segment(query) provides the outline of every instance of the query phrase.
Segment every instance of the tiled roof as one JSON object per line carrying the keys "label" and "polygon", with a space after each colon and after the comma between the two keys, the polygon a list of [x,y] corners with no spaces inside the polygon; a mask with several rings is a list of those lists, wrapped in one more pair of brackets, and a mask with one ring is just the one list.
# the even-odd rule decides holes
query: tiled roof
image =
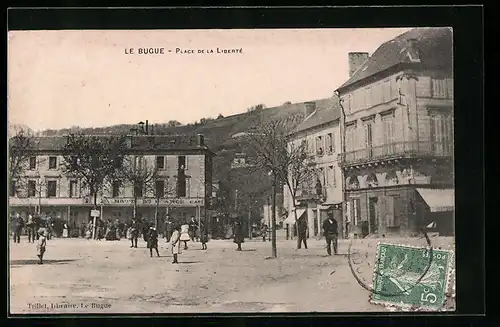
{"label": "tiled roof", "polygon": [[339,100],[335,95],[332,98],[316,101],[316,109],[314,113],[304,119],[294,130],[290,135],[316,127],[336,120],[340,118],[341,111],[340,110]]}
{"label": "tiled roof", "polygon": [[[135,135],[130,138],[131,142],[127,142],[128,148],[139,150],[158,149],[174,150],[185,149],[198,149],[202,148],[198,144],[198,136],[193,136],[189,135],[187,136],[179,135],[173,136],[155,135],[153,136]],[[35,147],[38,151],[57,151],[62,149],[67,143],[67,136],[50,136],[48,137],[36,137],[33,139]],[[97,135],[95,136],[104,139],[114,135]]]}
{"label": "tiled roof", "polygon": [[[405,63],[418,65],[423,68],[440,68],[452,71],[453,43],[452,32],[451,28],[443,27],[431,27],[429,28],[416,28],[404,33],[389,41],[382,44],[372,55],[339,89],[339,90],[358,82],[368,77],[372,76],[396,65]],[[408,55],[408,39],[416,39],[421,64],[413,62]]]}

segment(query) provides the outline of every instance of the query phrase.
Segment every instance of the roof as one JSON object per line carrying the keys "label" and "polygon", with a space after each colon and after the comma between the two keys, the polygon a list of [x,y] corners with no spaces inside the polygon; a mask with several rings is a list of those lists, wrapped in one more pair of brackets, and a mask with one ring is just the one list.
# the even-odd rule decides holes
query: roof
{"label": "roof", "polygon": [[[386,70],[399,64],[419,65],[428,68],[441,68],[452,71],[453,45],[452,29],[447,27],[431,27],[427,28],[414,28],[381,45],[372,55],[343,85],[337,89],[340,90]],[[419,52],[420,62],[416,63],[411,60],[411,52],[408,47],[407,39],[417,39],[417,48]]]}
{"label": "roof", "polygon": [[303,131],[329,123],[334,121],[340,118],[341,111],[338,98],[335,96],[331,98],[318,101],[316,101],[316,110],[312,114],[307,117],[289,134],[293,135]]}
{"label": "roof", "polygon": [[[170,136],[158,135],[135,135],[133,136],[129,136],[131,141],[127,143],[127,148],[135,150],[150,150],[154,149],[163,150],[176,150],[199,149],[204,149],[208,150],[208,147],[198,145],[198,136],[186,135],[188,136],[180,135]],[[45,136],[43,137],[34,137],[33,140],[36,150],[41,151],[57,151],[62,149],[67,143],[67,136]],[[116,137],[119,135],[95,135],[93,136],[105,139],[115,136]]]}

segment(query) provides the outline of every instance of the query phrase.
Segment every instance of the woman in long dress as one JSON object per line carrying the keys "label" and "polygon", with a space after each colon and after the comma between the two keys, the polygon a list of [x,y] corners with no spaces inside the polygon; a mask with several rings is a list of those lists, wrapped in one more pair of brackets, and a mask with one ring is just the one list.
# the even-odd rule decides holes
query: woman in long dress
{"label": "woman in long dress", "polygon": [[184,244],[184,250],[186,250],[188,249],[187,242],[191,240],[189,233],[189,225],[187,224],[183,224],[180,228],[180,242],[181,240]]}

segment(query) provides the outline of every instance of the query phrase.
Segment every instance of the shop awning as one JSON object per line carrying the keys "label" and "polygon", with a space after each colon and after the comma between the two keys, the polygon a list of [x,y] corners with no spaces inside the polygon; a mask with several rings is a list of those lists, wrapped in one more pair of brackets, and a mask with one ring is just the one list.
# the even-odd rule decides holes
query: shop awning
{"label": "shop awning", "polygon": [[428,189],[420,188],[416,190],[419,191],[418,192],[429,207],[431,212],[435,212],[454,211],[454,189]]}
{"label": "shop awning", "polygon": [[[289,215],[283,222],[283,224],[288,224],[292,225],[295,224],[295,214],[293,210]],[[296,209],[297,211],[297,219],[299,219],[306,211],[306,209]]]}

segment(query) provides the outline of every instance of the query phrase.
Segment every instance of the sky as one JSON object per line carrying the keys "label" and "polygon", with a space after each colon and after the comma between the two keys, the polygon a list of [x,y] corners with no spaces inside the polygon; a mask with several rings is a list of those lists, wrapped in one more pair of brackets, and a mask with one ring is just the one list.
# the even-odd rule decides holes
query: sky
{"label": "sky", "polygon": [[[278,106],[288,101],[295,103],[331,97],[335,89],[348,79],[348,52],[367,52],[371,55],[381,44],[407,31],[409,28],[385,29],[304,29],[214,30],[84,31],[80,30],[42,31],[10,31],[8,35],[8,123],[26,125],[36,131],[74,127],[99,127],[120,124],[132,124],[147,120],[153,124],[177,120],[184,124],[208,117],[227,116],[243,112],[249,107],[261,103],[269,107]],[[163,48],[164,54],[138,54],[139,48]],[[242,49],[234,53],[217,53],[217,49]],[[183,49],[176,54],[176,48]],[[194,50],[190,54],[184,50]]]}

